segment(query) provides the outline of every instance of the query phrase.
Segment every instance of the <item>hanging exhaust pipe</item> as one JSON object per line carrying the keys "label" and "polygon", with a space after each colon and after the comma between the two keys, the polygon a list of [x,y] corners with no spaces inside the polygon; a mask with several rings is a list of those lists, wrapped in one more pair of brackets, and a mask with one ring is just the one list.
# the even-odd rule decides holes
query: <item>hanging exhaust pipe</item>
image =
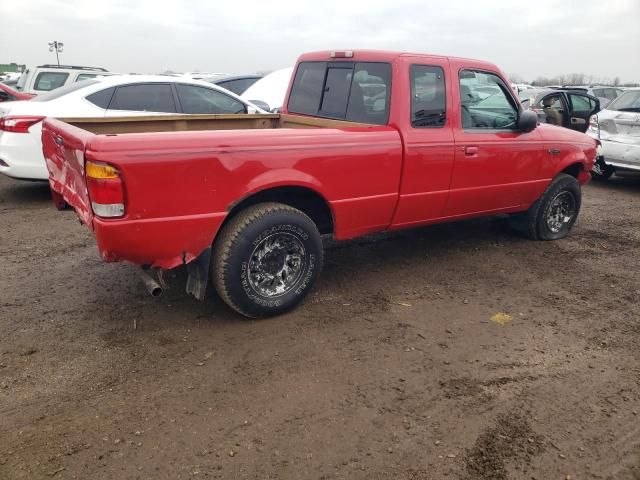
{"label": "hanging exhaust pipe", "polygon": [[137,271],[145,287],[150,294],[154,297],[160,297],[163,293],[163,288],[157,280],[150,274],[148,270],[141,268],[136,270]]}

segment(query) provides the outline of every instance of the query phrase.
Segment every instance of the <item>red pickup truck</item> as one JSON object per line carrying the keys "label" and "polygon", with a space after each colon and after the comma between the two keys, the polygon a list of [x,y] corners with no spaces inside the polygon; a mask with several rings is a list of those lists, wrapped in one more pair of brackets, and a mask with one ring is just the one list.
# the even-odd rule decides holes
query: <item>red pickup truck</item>
{"label": "red pickup truck", "polygon": [[[564,237],[575,222],[581,203],[580,185],[586,183],[596,154],[596,142],[582,133],[549,125],[537,125],[536,113],[523,110],[503,74],[494,65],[480,61],[429,55],[375,51],[328,51],[303,54],[297,62],[281,115],[252,115],[167,116],[97,119],[45,119],[41,136],[55,202],[70,204],[95,235],[104,261],[129,261],[156,273],[186,264],[189,272],[187,291],[203,299],[208,279],[229,306],[247,317],[270,316],[292,309],[309,292],[320,271],[323,258],[321,235],[328,234],[339,240],[371,233],[499,213],[516,214],[532,239],[552,240]],[[147,276],[147,283],[157,287],[156,279]]]}

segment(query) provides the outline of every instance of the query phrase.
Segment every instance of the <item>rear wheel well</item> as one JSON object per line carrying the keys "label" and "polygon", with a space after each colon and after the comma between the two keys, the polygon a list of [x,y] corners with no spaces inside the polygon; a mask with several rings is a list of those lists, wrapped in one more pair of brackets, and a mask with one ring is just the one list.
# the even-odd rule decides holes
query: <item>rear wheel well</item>
{"label": "rear wheel well", "polygon": [[572,176],[577,179],[579,175],[583,170],[583,164],[578,162],[573,164],[572,164],[567,167],[563,169],[561,173],[564,173]]}
{"label": "rear wheel well", "polygon": [[274,202],[284,204],[292,207],[305,213],[316,225],[321,234],[331,234],[334,230],[334,224],[332,212],[326,200],[320,195],[311,189],[303,187],[288,186],[286,187],[277,187],[260,191],[247,197],[232,207],[224,221],[221,228],[240,212],[253,205],[266,202]]}

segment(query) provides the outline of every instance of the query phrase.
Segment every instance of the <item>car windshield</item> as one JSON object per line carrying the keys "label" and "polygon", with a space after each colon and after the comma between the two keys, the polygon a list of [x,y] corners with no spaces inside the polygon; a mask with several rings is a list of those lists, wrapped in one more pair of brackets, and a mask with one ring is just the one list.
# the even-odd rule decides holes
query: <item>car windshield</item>
{"label": "car windshield", "polygon": [[93,79],[89,79],[74,83],[58,88],[47,93],[41,94],[33,98],[30,102],[42,102],[54,100],[67,94],[99,82],[99,80]]}
{"label": "car windshield", "polygon": [[503,107],[505,103],[504,95],[503,95],[502,91],[496,88],[491,92],[480,92],[480,96],[484,93],[488,93],[487,96],[474,103],[475,106],[486,108],[496,108]]}
{"label": "car windshield", "polygon": [[528,101],[533,101],[533,98],[537,96],[541,91],[542,90],[534,89],[526,89],[519,92],[518,96],[521,102]]}
{"label": "car windshield", "polygon": [[630,90],[625,92],[618,97],[614,100],[607,106],[607,110],[626,111],[636,112],[640,112],[640,90]]}

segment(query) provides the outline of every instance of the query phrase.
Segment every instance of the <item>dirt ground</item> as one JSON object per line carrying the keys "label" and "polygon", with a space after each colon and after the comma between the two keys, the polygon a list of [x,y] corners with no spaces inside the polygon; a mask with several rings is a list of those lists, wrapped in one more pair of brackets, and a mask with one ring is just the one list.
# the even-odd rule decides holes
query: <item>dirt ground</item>
{"label": "dirt ground", "polygon": [[[618,178],[585,187],[582,215],[568,240],[532,243],[510,232],[504,219],[485,219],[327,245],[326,263],[319,283],[307,301],[291,314],[270,320],[247,321],[230,311],[211,293],[203,304],[184,294],[184,271],[169,274],[171,288],[160,300],[148,296],[130,265],[101,263],[90,231],[79,225],[74,213],[54,210],[46,185],[1,179],[0,184],[0,479],[187,479],[191,478],[322,479],[640,479],[640,178]],[[498,312],[512,316],[503,324],[490,319]]]}

